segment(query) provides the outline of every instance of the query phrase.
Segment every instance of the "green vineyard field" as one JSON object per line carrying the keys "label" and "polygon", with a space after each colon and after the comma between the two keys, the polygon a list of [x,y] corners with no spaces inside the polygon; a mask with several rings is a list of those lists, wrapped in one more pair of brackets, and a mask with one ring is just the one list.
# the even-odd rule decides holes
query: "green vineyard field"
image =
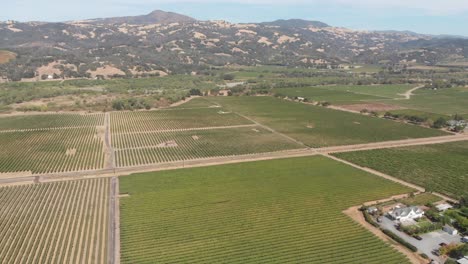
{"label": "green vineyard field", "polygon": [[278,131],[304,143],[311,147],[320,147],[366,143],[413,138],[418,138],[435,136],[448,135],[447,133],[439,130],[425,128],[357,114],[334,110],[316,106],[302,104],[269,97],[214,97],[209,99],[219,104],[231,111],[235,111],[251,118]]}
{"label": "green vineyard field", "polygon": [[199,128],[206,127],[232,126],[250,124],[252,123],[250,121],[234,113],[228,112],[220,108],[200,108],[198,109],[173,109],[153,111],[127,112],[115,112],[111,113],[112,133],[127,133],[152,131]]}
{"label": "green vineyard field", "polygon": [[82,115],[76,114],[48,114],[46,115],[34,115],[16,116],[0,117],[0,131],[11,130],[20,130],[43,129],[59,128],[70,127],[87,127],[104,126],[104,114],[86,114]]}
{"label": "green vineyard field", "polygon": [[0,234],[2,238],[0,242],[0,263],[106,263],[107,259],[108,223],[109,179],[94,179],[92,180],[70,181],[0,188]]}
{"label": "green vineyard field", "polygon": [[336,156],[354,163],[380,171],[403,180],[409,182],[425,187],[429,191],[434,191],[443,193],[454,198],[468,195],[468,141],[461,141],[463,142],[396,148],[341,153],[333,154]]}
{"label": "green vineyard field", "polygon": [[314,157],[266,161],[149,173],[120,177],[120,192],[129,195],[121,198],[121,263],[341,263],[381,263],[394,264],[409,263],[406,258],[341,212],[346,209],[364,202],[411,191],[410,189],[326,158]]}
{"label": "green vineyard field", "polygon": [[103,141],[100,137],[96,128],[77,128],[50,130],[11,132],[4,132],[0,133],[0,173],[19,172],[31,171],[33,174],[100,169],[104,166],[104,162]]}
{"label": "green vineyard field", "polygon": [[298,144],[257,126],[247,126],[249,127],[222,129],[196,130],[173,132],[155,132],[113,135],[112,141],[116,154],[116,164],[120,167],[133,166],[147,164],[204,158],[270,152],[302,148]]}

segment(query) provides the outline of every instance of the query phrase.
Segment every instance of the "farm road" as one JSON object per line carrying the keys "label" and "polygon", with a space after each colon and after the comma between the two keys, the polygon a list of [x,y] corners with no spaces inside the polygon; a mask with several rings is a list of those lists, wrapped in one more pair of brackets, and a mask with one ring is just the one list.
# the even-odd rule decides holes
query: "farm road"
{"label": "farm road", "polygon": [[119,211],[118,196],[119,190],[118,177],[112,177],[110,181],[109,212],[109,221],[108,254],[108,264],[116,264],[120,263],[120,220]]}
{"label": "farm road", "polygon": [[402,99],[406,100],[410,100],[412,95],[414,95],[413,92],[417,90],[426,87],[424,85],[418,86],[407,91],[403,94],[398,94],[405,97],[403,98],[399,98],[396,100],[402,100]]}

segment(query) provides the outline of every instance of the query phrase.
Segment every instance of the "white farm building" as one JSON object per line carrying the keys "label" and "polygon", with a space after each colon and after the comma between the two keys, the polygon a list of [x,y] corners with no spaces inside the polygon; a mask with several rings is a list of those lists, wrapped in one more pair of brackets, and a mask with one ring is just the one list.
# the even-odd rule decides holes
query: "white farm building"
{"label": "white farm building", "polygon": [[410,206],[412,207],[395,208],[387,214],[392,217],[391,218],[395,220],[404,221],[416,219],[420,218],[424,215],[424,211],[418,207],[414,206]]}

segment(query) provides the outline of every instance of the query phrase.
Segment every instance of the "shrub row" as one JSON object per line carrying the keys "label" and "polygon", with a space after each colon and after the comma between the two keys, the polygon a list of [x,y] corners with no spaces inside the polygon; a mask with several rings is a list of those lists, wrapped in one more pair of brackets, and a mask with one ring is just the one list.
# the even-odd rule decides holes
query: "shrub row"
{"label": "shrub row", "polygon": [[409,249],[414,252],[417,252],[417,248],[411,244],[407,242],[389,230],[387,229],[381,229],[381,231],[390,237],[394,240],[403,245]]}

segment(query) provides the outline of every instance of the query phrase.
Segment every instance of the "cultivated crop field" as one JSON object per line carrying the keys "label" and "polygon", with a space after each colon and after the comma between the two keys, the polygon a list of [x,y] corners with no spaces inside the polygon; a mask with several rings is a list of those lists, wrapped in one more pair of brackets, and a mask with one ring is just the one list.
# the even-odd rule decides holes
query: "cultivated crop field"
{"label": "cultivated crop field", "polygon": [[231,111],[238,112],[291,137],[296,139],[312,147],[317,147],[356,144],[413,138],[417,138],[446,135],[448,134],[438,130],[430,129],[362,115],[350,113],[299,103],[291,102],[270,97],[217,97],[210,100],[219,104]]}
{"label": "cultivated crop field", "polygon": [[121,263],[337,263],[409,263],[403,256],[342,213],[347,208],[364,202],[411,191],[407,188],[393,183],[323,157],[313,157],[254,162],[228,165],[141,174],[120,178],[120,192],[130,194],[121,198]]}
{"label": "cultivated crop field", "polygon": [[88,114],[84,115],[74,114],[47,114],[45,115],[28,115],[14,116],[0,117],[0,131],[17,130],[30,130],[45,129],[58,128],[81,127],[104,126],[104,114]]}
{"label": "cultivated crop field", "polygon": [[253,124],[250,121],[236,114],[220,108],[200,108],[198,109],[171,109],[155,111],[125,112],[115,112],[111,113],[112,133],[127,133],[182,129],[186,129],[208,127],[233,126],[240,125]]}
{"label": "cultivated crop field", "polygon": [[443,193],[453,197],[457,198],[463,195],[468,195],[468,141],[461,142],[420,146],[375,150],[352,152],[333,154],[336,156],[354,163],[380,171],[390,175],[424,187],[429,191],[434,191]]}
{"label": "cultivated crop field", "polygon": [[93,180],[69,181],[53,183],[49,183],[0,188],[0,234],[2,238],[0,242],[0,259],[2,263],[106,263],[107,258],[108,214],[109,179],[95,179]]}
{"label": "cultivated crop field", "polygon": [[215,157],[260,153],[302,148],[299,144],[257,126],[253,125],[243,127],[224,129],[195,130],[172,132],[154,132],[113,135],[112,141],[116,152],[116,163],[118,167],[133,166],[147,164]]}
{"label": "cultivated crop field", "polygon": [[96,128],[76,128],[72,129],[66,129],[12,132],[4,132],[0,133],[0,173],[5,173],[31,171],[34,174],[99,169],[103,167],[104,161],[104,156],[102,139],[97,134]]}

